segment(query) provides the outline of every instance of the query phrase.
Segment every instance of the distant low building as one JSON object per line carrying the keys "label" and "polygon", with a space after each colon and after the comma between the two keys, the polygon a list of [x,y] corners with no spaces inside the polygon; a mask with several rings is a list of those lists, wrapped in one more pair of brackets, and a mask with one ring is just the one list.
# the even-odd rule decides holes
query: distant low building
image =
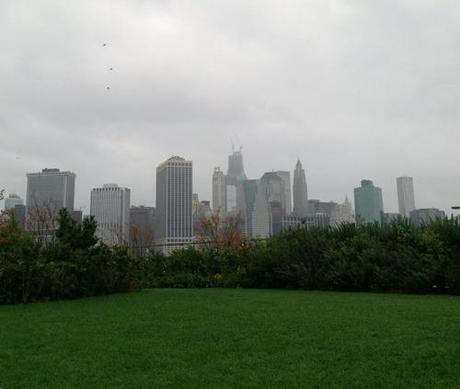
{"label": "distant low building", "polygon": [[384,224],[388,224],[395,220],[396,220],[401,217],[403,217],[398,213],[388,213],[382,212],[381,215],[381,223]]}
{"label": "distant low building", "polygon": [[12,193],[13,194],[9,194],[9,195],[4,201],[5,210],[7,210],[14,209],[16,205],[24,205],[24,201],[19,195]]}
{"label": "distant low building", "polygon": [[419,226],[426,223],[429,223],[438,219],[443,219],[446,217],[445,212],[436,208],[425,208],[423,209],[417,209],[410,212],[410,221],[416,225]]}
{"label": "distant low building", "polygon": [[331,215],[331,221],[330,219],[331,226],[337,226],[343,224],[348,224],[355,223],[355,219],[353,209],[351,203],[346,195],[344,202],[335,206],[332,210]]}
{"label": "distant low building", "polygon": [[322,213],[317,213],[317,214],[304,217],[292,216],[287,216],[281,219],[281,228],[283,231],[302,228],[307,228],[320,227],[325,228],[330,226],[330,218],[328,214]]}
{"label": "distant low building", "polygon": [[308,203],[308,215],[312,215],[320,213],[324,213],[331,217],[336,208],[338,204],[334,202],[330,201],[328,202],[324,202],[319,200],[311,199],[313,200],[308,200],[307,205]]}
{"label": "distant low building", "polygon": [[75,210],[70,213],[71,218],[78,223],[82,223],[83,219],[83,212],[80,210]]}

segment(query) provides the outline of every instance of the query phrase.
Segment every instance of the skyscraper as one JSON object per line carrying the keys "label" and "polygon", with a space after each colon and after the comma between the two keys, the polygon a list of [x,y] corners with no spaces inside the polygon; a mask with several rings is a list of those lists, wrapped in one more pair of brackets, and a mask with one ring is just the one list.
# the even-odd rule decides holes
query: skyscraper
{"label": "skyscraper", "polygon": [[57,211],[64,208],[70,211],[74,210],[75,187],[75,181],[76,175],[71,172],[62,172],[58,169],[44,169],[40,173],[31,173],[27,174],[27,189],[26,204],[28,208],[48,208]]}
{"label": "skyscraper", "polygon": [[97,235],[102,241],[108,245],[113,245],[127,243],[129,239],[129,219],[130,197],[130,189],[120,187],[116,184],[104,184],[102,188],[94,188],[91,192],[90,213],[95,219],[97,223]]}
{"label": "skyscraper", "polygon": [[251,238],[266,238],[270,236],[271,232],[271,211],[270,206],[267,200],[264,186],[260,180],[256,180],[257,186],[257,190],[256,190],[253,208],[251,220]]}
{"label": "skyscraper", "polygon": [[276,234],[281,231],[281,220],[286,214],[286,202],[284,181],[276,172],[268,172],[263,175],[260,181],[263,193],[264,193],[269,207],[270,221],[269,227],[270,235]]}
{"label": "skyscraper", "polygon": [[5,197],[4,204],[5,210],[14,209],[16,205],[24,205],[24,201],[19,195],[15,194],[9,194],[9,195],[6,199]]}
{"label": "skyscraper", "polygon": [[372,223],[381,221],[381,214],[383,211],[383,200],[381,188],[375,186],[371,180],[361,180],[361,187],[355,188],[354,193],[356,220],[357,223]]}
{"label": "skyscraper", "polygon": [[399,209],[399,213],[401,216],[409,218],[412,211],[415,210],[415,204],[414,193],[413,178],[411,177],[403,176],[396,179],[397,185],[398,201]]}
{"label": "skyscraper", "polygon": [[293,211],[294,215],[299,217],[303,217],[307,216],[308,212],[308,199],[307,186],[305,172],[299,159],[294,170],[293,187],[293,198],[294,202],[293,207]]}
{"label": "skyscraper", "polygon": [[226,213],[226,178],[224,174],[219,167],[215,167],[212,179],[212,208],[214,212],[219,212]]}
{"label": "skyscraper", "polygon": [[263,186],[267,199],[268,203],[278,202],[284,211],[286,208],[286,194],[284,181],[278,173],[272,172],[266,172],[261,178],[261,182]]}
{"label": "skyscraper", "polygon": [[157,243],[166,245],[163,250],[166,254],[174,249],[174,245],[182,245],[193,241],[192,193],[192,161],[187,161],[179,156],[173,156],[158,166],[156,170],[156,200],[157,204],[156,209],[156,230],[155,239]]}
{"label": "skyscraper", "polygon": [[250,179],[245,181],[242,183],[243,199],[243,206],[242,217],[244,225],[243,228],[243,233],[248,237],[253,238],[253,228],[252,223],[254,210],[259,182],[259,180]]}
{"label": "skyscraper", "polygon": [[243,206],[243,193],[241,183],[247,179],[244,169],[242,152],[241,149],[237,151],[233,150],[232,154],[228,158],[228,169],[226,177],[226,212],[236,214],[242,212]]}
{"label": "skyscraper", "polygon": [[276,175],[277,174],[283,179],[285,191],[285,209],[286,215],[290,215],[292,212],[292,204],[291,185],[290,172],[288,171],[276,171]]}
{"label": "skyscraper", "polygon": [[237,151],[233,150],[232,154],[228,157],[228,167],[227,176],[231,178],[235,178],[239,180],[239,181],[243,181],[247,179],[244,169],[243,160],[243,156],[242,154],[241,149]]}

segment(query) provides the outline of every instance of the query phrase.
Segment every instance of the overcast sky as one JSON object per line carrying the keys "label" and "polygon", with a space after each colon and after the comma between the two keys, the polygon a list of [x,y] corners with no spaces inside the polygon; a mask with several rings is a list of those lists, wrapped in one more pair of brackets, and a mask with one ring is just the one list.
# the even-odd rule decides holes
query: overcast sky
{"label": "overcast sky", "polygon": [[325,0],[252,0],[124,1],[0,0],[0,187],[25,197],[26,173],[52,166],[77,173],[76,205],[88,212],[90,189],[111,181],[131,188],[132,204],[154,205],[155,169],[160,162],[175,154],[194,161],[194,190],[203,199],[210,199],[212,170],[217,165],[226,170],[232,139],[242,145],[246,172],[249,178],[259,178],[265,170],[293,170],[298,156],[306,169],[310,198],[340,201],[365,177],[383,188],[385,211],[397,211],[396,176],[413,175],[417,207],[438,207],[446,210],[460,199],[460,0],[387,0],[383,1]]}

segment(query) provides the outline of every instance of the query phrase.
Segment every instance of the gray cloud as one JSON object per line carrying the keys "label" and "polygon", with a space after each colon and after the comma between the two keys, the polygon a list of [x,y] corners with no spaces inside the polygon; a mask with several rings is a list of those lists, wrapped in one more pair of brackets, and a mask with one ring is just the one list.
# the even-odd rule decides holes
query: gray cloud
{"label": "gray cloud", "polygon": [[265,171],[275,169],[293,170],[298,155],[306,167],[310,196],[338,202],[367,176],[383,187],[386,210],[396,210],[395,176],[406,174],[414,176],[417,205],[445,208],[460,201],[460,172],[458,168],[460,135],[460,4],[454,0],[440,2],[420,0],[373,2],[352,0],[308,1],[162,1],[81,1],[73,3],[47,0],[28,1],[6,0],[0,4],[0,150],[1,184],[11,192],[25,193],[25,173],[53,166],[77,172],[77,205],[88,206],[90,188],[112,181],[132,188],[133,203],[154,204],[154,166],[174,153],[194,160],[195,189],[202,198],[210,198],[210,178],[214,165],[225,167],[232,137],[241,139],[248,176],[258,177]]}

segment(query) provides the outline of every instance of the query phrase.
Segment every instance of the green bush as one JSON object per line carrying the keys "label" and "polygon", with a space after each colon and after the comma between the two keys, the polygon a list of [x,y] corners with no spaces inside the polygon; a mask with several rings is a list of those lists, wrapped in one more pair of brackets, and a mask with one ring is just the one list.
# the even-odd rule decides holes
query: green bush
{"label": "green bush", "polygon": [[70,221],[66,212],[61,210],[56,238],[44,245],[37,244],[32,237],[22,230],[13,222],[5,228],[0,230],[0,303],[24,303],[42,300],[64,299],[126,291],[140,287],[137,276],[138,272],[139,261],[129,255],[128,250],[122,247],[110,248],[102,244],[98,244],[95,235],[95,222],[91,219],[87,219],[81,224]]}
{"label": "green bush", "polygon": [[355,291],[399,291],[413,293],[445,293],[460,294],[460,222],[453,219],[438,220],[417,228],[402,218],[387,225],[374,224],[357,226],[348,224],[333,228],[286,231],[265,241],[248,242],[241,247],[225,248],[189,248],[175,251],[169,257],[155,251],[144,257],[132,256],[127,247],[109,247],[99,242],[95,236],[96,224],[93,219],[87,218],[81,223],[74,222],[65,211],[61,211],[55,239],[41,245],[13,222],[0,230],[0,303],[22,303],[41,300],[71,298],[127,291],[141,288],[174,287],[188,288],[227,287],[340,290]]}

